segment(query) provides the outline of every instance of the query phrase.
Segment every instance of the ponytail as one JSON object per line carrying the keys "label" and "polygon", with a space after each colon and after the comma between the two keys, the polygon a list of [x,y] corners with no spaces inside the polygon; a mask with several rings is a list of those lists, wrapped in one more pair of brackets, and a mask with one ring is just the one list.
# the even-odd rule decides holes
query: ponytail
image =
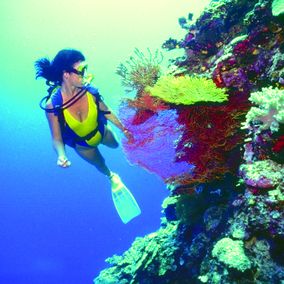
{"label": "ponytail", "polygon": [[49,59],[45,58],[41,58],[35,62],[36,75],[36,79],[41,78],[39,77],[46,79],[47,81],[46,80],[47,85],[51,85],[50,81],[51,82],[55,83],[58,81],[56,77],[55,79],[54,73],[54,69],[53,71],[52,65]]}

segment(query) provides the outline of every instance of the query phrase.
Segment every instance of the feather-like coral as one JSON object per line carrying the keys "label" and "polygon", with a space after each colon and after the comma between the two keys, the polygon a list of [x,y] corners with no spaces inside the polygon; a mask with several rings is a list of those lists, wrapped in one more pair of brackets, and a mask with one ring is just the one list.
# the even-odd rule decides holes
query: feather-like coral
{"label": "feather-like coral", "polygon": [[134,90],[139,91],[143,90],[147,86],[153,86],[161,74],[161,68],[160,64],[163,59],[162,55],[157,50],[153,55],[148,48],[148,56],[147,56],[137,48],[134,51],[134,55],[129,58],[124,64],[122,62],[118,67],[116,73],[122,77],[122,85],[127,88],[127,91],[132,91]]}
{"label": "feather-like coral", "polygon": [[166,102],[171,103],[178,105],[191,105],[196,103],[205,102],[217,102],[219,103],[227,101],[228,94],[227,96],[224,89],[217,88],[213,81],[205,78],[192,77],[188,76],[181,76],[177,77],[168,75],[169,76],[162,76],[153,87],[147,87],[146,91],[150,92],[152,96],[160,98]]}

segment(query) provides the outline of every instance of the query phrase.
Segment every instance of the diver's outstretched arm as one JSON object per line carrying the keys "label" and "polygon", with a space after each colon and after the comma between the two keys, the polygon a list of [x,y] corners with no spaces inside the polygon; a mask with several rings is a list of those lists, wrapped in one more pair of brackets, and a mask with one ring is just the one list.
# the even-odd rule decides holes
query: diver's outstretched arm
{"label": "diver's outstretched arm", "polygon": [[[58,156],[57,165],[66,168],[64,167],[68,167],[72,164],[71,163],[66,156],[65,147],[65,146],[63,142],[62,136],[59,123],[57,116],[55,116],[55,114],[51,112],[46,112],[46,115],[51,133],[52,138],[53,146]],[[51,109],[53,108],[51,101],[47,101],[46,108]]]}
{"label": "diver's outstretched arm", "polygon": [[[111,122],[124,133],[124,134],[128,139],[132,139],[132,135],[129,132],[123,125],[116,115],[112,112],[108,113],[110,114],[105,114],[105,117]],[[100,110],[105,111],[110,111],[110,110],[107,106],[102,100],[101,102],[100,100],[99,105]]]}

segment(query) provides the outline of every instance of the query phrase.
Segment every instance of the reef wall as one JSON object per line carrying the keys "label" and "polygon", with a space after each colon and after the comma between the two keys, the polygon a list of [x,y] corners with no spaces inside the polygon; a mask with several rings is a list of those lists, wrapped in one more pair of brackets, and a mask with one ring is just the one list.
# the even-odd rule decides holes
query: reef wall
{"label": "reef wall", "polygon": [[[107,259],[110,267],[102,271],[93,283],[101,284],[119,283],[284,283],[284,220],[283,215],[284,193],[284,125],[284,5],[283,1],[261,0],[244,1],[229,0],[225,1],[213,1],[196,21],[192,23],[191,16],[179,19],[180,24],[187,32],[185,39],[179,40],[170,38],[162,45],[165,50],[184,49],[184,56],[172,59],[166,73],[161,70],[159,54],[149,53],[148,57],[136,50],[134,57],[119,67],[118,74],[122,76],[124,85],[136,91],[136,98],[124,100],[120,117],[136,139],[130,143],[124,142],[124,150],[129,160],[161,176],[169,189],[169,197],[163,202],[163,216],[160,229],[154,233],[136,239],[129,250],[122,255]],[[164,155],[155,156],[157,149]]]}

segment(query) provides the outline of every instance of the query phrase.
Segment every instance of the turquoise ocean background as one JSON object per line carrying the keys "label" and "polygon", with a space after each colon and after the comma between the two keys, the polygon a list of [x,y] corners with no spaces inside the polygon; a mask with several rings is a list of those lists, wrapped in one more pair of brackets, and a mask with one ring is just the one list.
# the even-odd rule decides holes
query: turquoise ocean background
{"label": "turquoise ocean background", "polygon": [[[68,149],[67,154],[73,165],[67,170],[56,167],[56,156],[51,145],[50,134],[44,112],[37,106],[40,99],[47,94],[44,80],[35,81],[34,61],[47,55],[51,60],[59,50],[65,48],[74,48],[83,51],[89,64],[89,71],[95,74],[94,84],[98,87],[106,102],[116,113],[121,98],[128,96],[121,85],[119,76],[115,74],[116,67],[132,55],[135,47],[143,51],[148,47],[154,52],[169,37],[182,38],[185,32],[178,24],[178,17],[186,17],[190,11],[197,16],[209,1],[161,0],[146,0],[142,1],[112,0],[101,1],[95,0],[70,1],[2,0],[0,4],[0,30],[1,34],[0,71],[1,92],[0,113],[0,154],[0,284],[83,284],[92,283],[93,278],[106,266],[105,259],[114,254],[120,254],[127,249],[137,236],[143,236],[160,228],[161,204],[168,192],[160,178],[128,163],[121,148],[117,149],[100,148],[110,168],[119,174],[137,200],[142,210],[142,215],[125,226],[120,220],[113,205],[108,180],[100,174],[91,166],[76,156],[72,149]],[[118,136],[122,137],[119,131],[115,130]]]}

